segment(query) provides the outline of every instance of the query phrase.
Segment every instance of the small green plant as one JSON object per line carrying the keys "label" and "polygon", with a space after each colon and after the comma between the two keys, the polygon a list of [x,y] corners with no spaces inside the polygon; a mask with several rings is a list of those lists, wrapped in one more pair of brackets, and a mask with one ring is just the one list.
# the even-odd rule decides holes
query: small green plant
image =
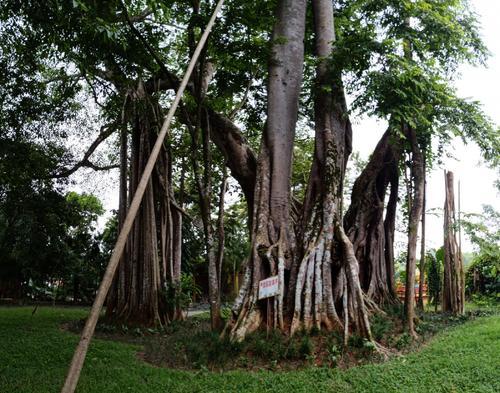
{"label": "small green plant", "polygon": [[305,356],[305,359],[308,363],[313,364],[315,362],[316,358],[317,357],[313,354],[309,354]]}
{"label": "small green plant", "polygon": [[201,294],[201,288],[196,283],[193,274],[181,273],[180,283],[169,283],[162,291],[161,296],[170,309],[174,309],[175,308],[185,310],[191,303],[193,298]]}
{"label": "small green plant", "polygon": [[393,322],[388,319],[382,315],[378,314],[375,314],[372,319],[371,324],[371,328],[373,336],[376,341],[380,341],[384,336],[388,332],[390,332],[394,330]]}
{"label": "small green plant", "polygon": [[308,335],[304,335],[301,340],[300,345],[300,351],[299,349],[300,354],[303,357],[307,359],[307,357],[311,355],[313,351],[313,344],[309,336]]}
{"label": "small green plant", "polygon": [[241,349],[240,345],[236,343],[232,343],[227,339],[221,339],[216,332],[198,332],[191,340],[187,340],[184,344],[184,350],[189,361],[199,368],[206,367],[218,367],[223,366],[237,354],[239,353]]}
{"label": "small green plant", "polygon": [[375,352],[376,348],[374,342],[365,339],[363,343],[363,351],[367,354],[371,354]]}
{"label": "small green plant", "polygon": [[231,312],[232,312],[230,307],[223,307],[221,310],[221,315],[224,320],[228,320],[231,316]]}
{"label": "small green plant", "polygon": [[286,338],[279,330],[273,330],[268,333],[264,331],[257,331],[244,341],[245,350],[253,352],[258,357],[262,359],[277,360],[286,358],[288,347]]}
{"label": "small green plant", "polygon": [[388,315],[389,316],[398,319],[402,319],[404,316],[404,308],[403,304],[399,303],[395,303],[397,304],[391,304],[385,307],[384,306],[384,310]]}
{"label": "small green plant", "polygon": [[115,333],[117,329],[116,325],[109,324],[105,323],[99,323],[97,327],[97,330],[104,333]]}
{"label": "small green plant", "polygon": [[140,328],[138,327],[137,327],[133,330],[133,334],[139,337],[145,336],[144,335],[144,334]]}
{"label": "small green plant", "polygon": [[397,349],[401,350],[407,347],[411,344],[412,340],[412,338],[409,334],[405,332],[406,333],[401,334],[397,340],[396,339],[395,345]]}
{"label": "small green plant", "polygon": [[355,348],[363,348],[364,342],[364,338],[356,334],[353,334],[349,336],[348,341],[348,347]]}
{"label": "small green plant", "polygon": [[337,366],[339,358],[340,358],[341,354],[341,352],[338,346],[334,344],[330,344],[327,349],[328,356],[328,360],[330,364],[331,368]]}

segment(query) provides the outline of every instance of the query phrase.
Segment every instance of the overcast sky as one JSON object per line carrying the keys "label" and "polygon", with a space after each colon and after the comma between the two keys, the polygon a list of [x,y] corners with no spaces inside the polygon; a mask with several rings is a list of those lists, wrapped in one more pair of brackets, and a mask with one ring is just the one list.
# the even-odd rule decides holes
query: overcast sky
{"label": "overcast sky", "polygon": [[[443,168],[455,172],[455,179],[461,181],[462,211],[469,213],[481,213],[483,204],[489,204],[500,210],[499,196],[493,184],[497,174],[482,164],[478,148],[474,145],[464,146],[460,140],[455,140],[452,153],[456,159],[445,159],[444,164],[428,176],[427,211],[432,211],[436,208],[442,208],[444,203],[444,181]],[[470,0],[479,16],[484,40],[491,53],[487,68],[462,67],[457,82],[458,94],[462,97],[469,97],[482,103],[485,111],[496,123],[500,125],[500,115],[497,110],[500,102],[500,25],[497,20],[500,13],[500,0]],[[78,191],[92,192],[102,199],[108,212],[100,222],[101,228],[109,214],[109,210],[117,208],[118,200],[117,181],[118,171],[111,171],[105,176],[86,175],[80,172],[76,179],[80,184],[73,187]],[[353,118],[354,136],[354,150],[360,152],[361,158],[366,159],[373,150],[385,129],[386,125],[373,119],[359,119]],[[427,248],[439,248],[443,244],[442,218],[429,214],[427,218]],[[464,237],[463,251],[472,251],[472,245]],[[400,234],[399,241],[405,241]]]}
{"label": "overcast sky", "polygon": [[[482,163],[478,148],[473,143],[466,146],[459,140],[455,140],[451,151],[455,159],[445,159],[442,168],[437,168],[428,176],[427,195],[427,211],[437,208],[442,208],[444,204],[444,169],[454,172],[456,181],[461,180],[461,204],[463,212],[472,213],[481,213],[483,204],[489,204],[500,210],[500,197],[493,183],[496,178],[495,172]],[[482,103],[485,111],[493,120],[496,124],[500,124],[499,104],[500,100],[500,25],[497,20],[500,13],[500,0],[471,0],[471,3],[478,15],[481,23],[483,39],[491,53],[487,68],[481,67],[462,66],[456,85],[460,97],[469,97]],[[366,159],[373,150],[380,137],[385,130],[385,123],[379,122],[373,119],[365,119],[361,121],[354,119],[354,149],[360,152],[362,158]],[[427,238],[426,243],[428,248],[436,248],[441,246],[443,242],[443,219],[429,214],[427,218]],[[473,246],[464,238],[463,251],[471,251]]]}

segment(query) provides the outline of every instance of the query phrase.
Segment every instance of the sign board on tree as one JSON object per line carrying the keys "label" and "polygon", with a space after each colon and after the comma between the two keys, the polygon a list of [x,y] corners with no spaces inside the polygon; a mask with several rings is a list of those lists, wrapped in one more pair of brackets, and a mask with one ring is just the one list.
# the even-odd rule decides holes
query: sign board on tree
{"label": "sign board on tree", "polygon": [[271,297],[278,295],[279,291],[279,280],[277,275],[276,275],[263,280],[259,282],[259,300]]}

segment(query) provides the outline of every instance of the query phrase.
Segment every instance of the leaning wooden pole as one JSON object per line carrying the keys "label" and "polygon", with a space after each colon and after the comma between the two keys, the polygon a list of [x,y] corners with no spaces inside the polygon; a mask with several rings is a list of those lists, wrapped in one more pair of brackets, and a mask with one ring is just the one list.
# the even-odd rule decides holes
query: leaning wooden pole
{"label": "leaning wooden pole", "polygon": [[81,336],[79,343],[74,353],[66,379],[61,391],[61,393],[73,393],[76,388],[83,365],[90,341],[93,335],[98,318],[110,287],[112,283],[115,272],[120,260],[129,234],[142,200],[147,185],[164,140],[167,134],[172,120],[199,56],[202,49],[215,22],[215,20],[223,4],[224,0],[219,0],[212,16],[194,52],[185,74],[180,85],[173,103],[166,117],[151,153],[132,201],[109,262]]}

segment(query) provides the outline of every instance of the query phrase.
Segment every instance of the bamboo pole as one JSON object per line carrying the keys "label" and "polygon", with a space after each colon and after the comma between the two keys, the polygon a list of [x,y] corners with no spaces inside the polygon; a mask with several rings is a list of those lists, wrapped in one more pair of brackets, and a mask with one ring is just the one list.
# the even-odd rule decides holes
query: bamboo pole
{"label": "bamboo pole", "polygon": [[109,262],[81,336],[79,343],[74,353],[66,379],[61,391],[61,393],[73,393],[76,388],[91,338],[92,338],[99,315],[112,282],[117,267],[121,258],[129,234],[141,203],[146,188],[164,140],[168,132],[172,120],[202,49],[215,22],[217,16],[223,4],[224,0],[219,0],[203,34],[196,48],[177,92],[173,103],[169,110],[151,153],[132,201]]}

